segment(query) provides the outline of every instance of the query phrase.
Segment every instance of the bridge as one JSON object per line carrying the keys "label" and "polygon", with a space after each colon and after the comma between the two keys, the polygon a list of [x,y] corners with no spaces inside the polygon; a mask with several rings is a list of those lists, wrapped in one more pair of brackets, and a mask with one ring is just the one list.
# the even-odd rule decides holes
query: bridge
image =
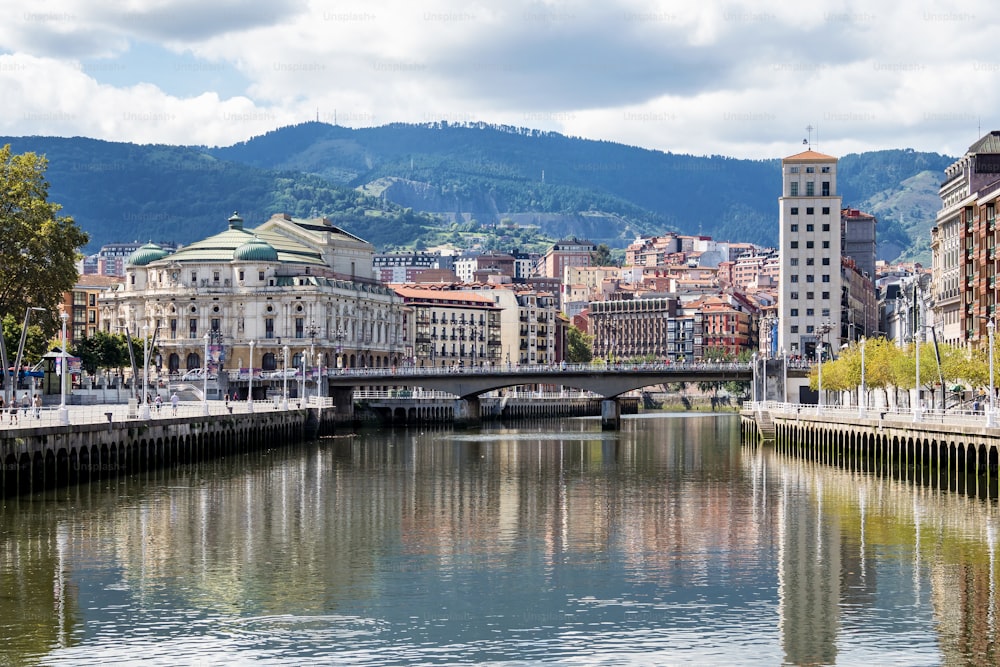
{"label": "bridge", "polygon": [[[419,388],[451,394],[463,404],[457,412],[464,419],[474,422],[479,412],[479,396],[488,392],[523,385],[559,386],[591,392],[606,399],[602,405],[602,417],[608,417],[610,429],[616,427],[620,414],[616,399],[623,394],[649,386],[674,383],[727,382],[751,382],[754,376],[752,364],[743,362],[648,363],[607,363],[532,365],[502,365],[467,367],[415,367],[331,369],[319,378],[338,409],[350,409],[352,392],[359,387]],[[790,377],[806,378],[810,365],[802,363],[790,364],[783,370]],[[234,383],[246,382],[233,378]]]}

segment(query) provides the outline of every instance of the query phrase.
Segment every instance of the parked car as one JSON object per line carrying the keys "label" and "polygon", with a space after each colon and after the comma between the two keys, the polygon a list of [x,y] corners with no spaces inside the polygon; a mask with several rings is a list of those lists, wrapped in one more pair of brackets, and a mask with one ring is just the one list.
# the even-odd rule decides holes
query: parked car
{"label": "parked car", "polygon": [[[181,377],[181,381],[203,381],[203,369],[199,368],[195,369],[192,369],[184,373]],[[213,373],[209,373],[208,378],[209,380],[216,379],[217,375]]]}

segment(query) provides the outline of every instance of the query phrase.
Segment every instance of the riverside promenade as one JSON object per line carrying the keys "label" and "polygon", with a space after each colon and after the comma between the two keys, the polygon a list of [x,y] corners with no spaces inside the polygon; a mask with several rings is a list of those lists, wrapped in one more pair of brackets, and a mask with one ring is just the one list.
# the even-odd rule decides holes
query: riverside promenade
{"label": "riverside promenade", "polygon": [[998,455],[1000,451],[1000,420],[994,418],[989,426],[986,414],[968,411],[859,408],[855,406],[823,406],[765,401],[745,402],[740,413],[744,443],[772,444],[776,449],[847,468],[910,476],[916,481],[983,497],[998,498]]}

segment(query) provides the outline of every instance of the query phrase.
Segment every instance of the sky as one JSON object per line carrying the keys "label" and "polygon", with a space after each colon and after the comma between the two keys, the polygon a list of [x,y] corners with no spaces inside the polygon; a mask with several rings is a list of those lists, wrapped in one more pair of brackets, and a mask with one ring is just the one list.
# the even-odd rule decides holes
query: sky
{"label": "sky", "polygon": [[959,156],[982,134],[1000,126],[1000,47],[991,29],[1000,19],[1000,6],[987,0],[889,2],[687,1],[606,0],[396,1],[343,2],[314,0],[0,0],[0,135],[80,136],[139,143],[226,146],[284,126],[315,120],[357,128],[397,122],[483,122],[546,130],[677,153],[771,159],[798,153],[807,140],[813,149],[836,156],[869,150],[905,148]]}

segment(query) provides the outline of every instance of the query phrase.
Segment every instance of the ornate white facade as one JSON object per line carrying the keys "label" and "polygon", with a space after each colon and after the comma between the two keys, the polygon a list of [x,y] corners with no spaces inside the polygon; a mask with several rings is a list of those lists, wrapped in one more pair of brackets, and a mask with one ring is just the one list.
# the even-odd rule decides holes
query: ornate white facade
{"label": "ornate white facade", "polygon": [[102,328],[110,332],[127,330],[135,336],[154,335],[158,356],[152,360],[166,373],[202,367],[207,342],[209,370],[259,369],[264,371],[302,365],[303,354],[309,367],[383,367],[397,364],[403,358],[401,298],[374,279],[372,268],[373,245],[323,220],[298,220],[279,213],[254,229],[244,229],[242,219],[234,213],[226,230],[170,254],[149,243],[129,258],[124,285],[100,298]]}

